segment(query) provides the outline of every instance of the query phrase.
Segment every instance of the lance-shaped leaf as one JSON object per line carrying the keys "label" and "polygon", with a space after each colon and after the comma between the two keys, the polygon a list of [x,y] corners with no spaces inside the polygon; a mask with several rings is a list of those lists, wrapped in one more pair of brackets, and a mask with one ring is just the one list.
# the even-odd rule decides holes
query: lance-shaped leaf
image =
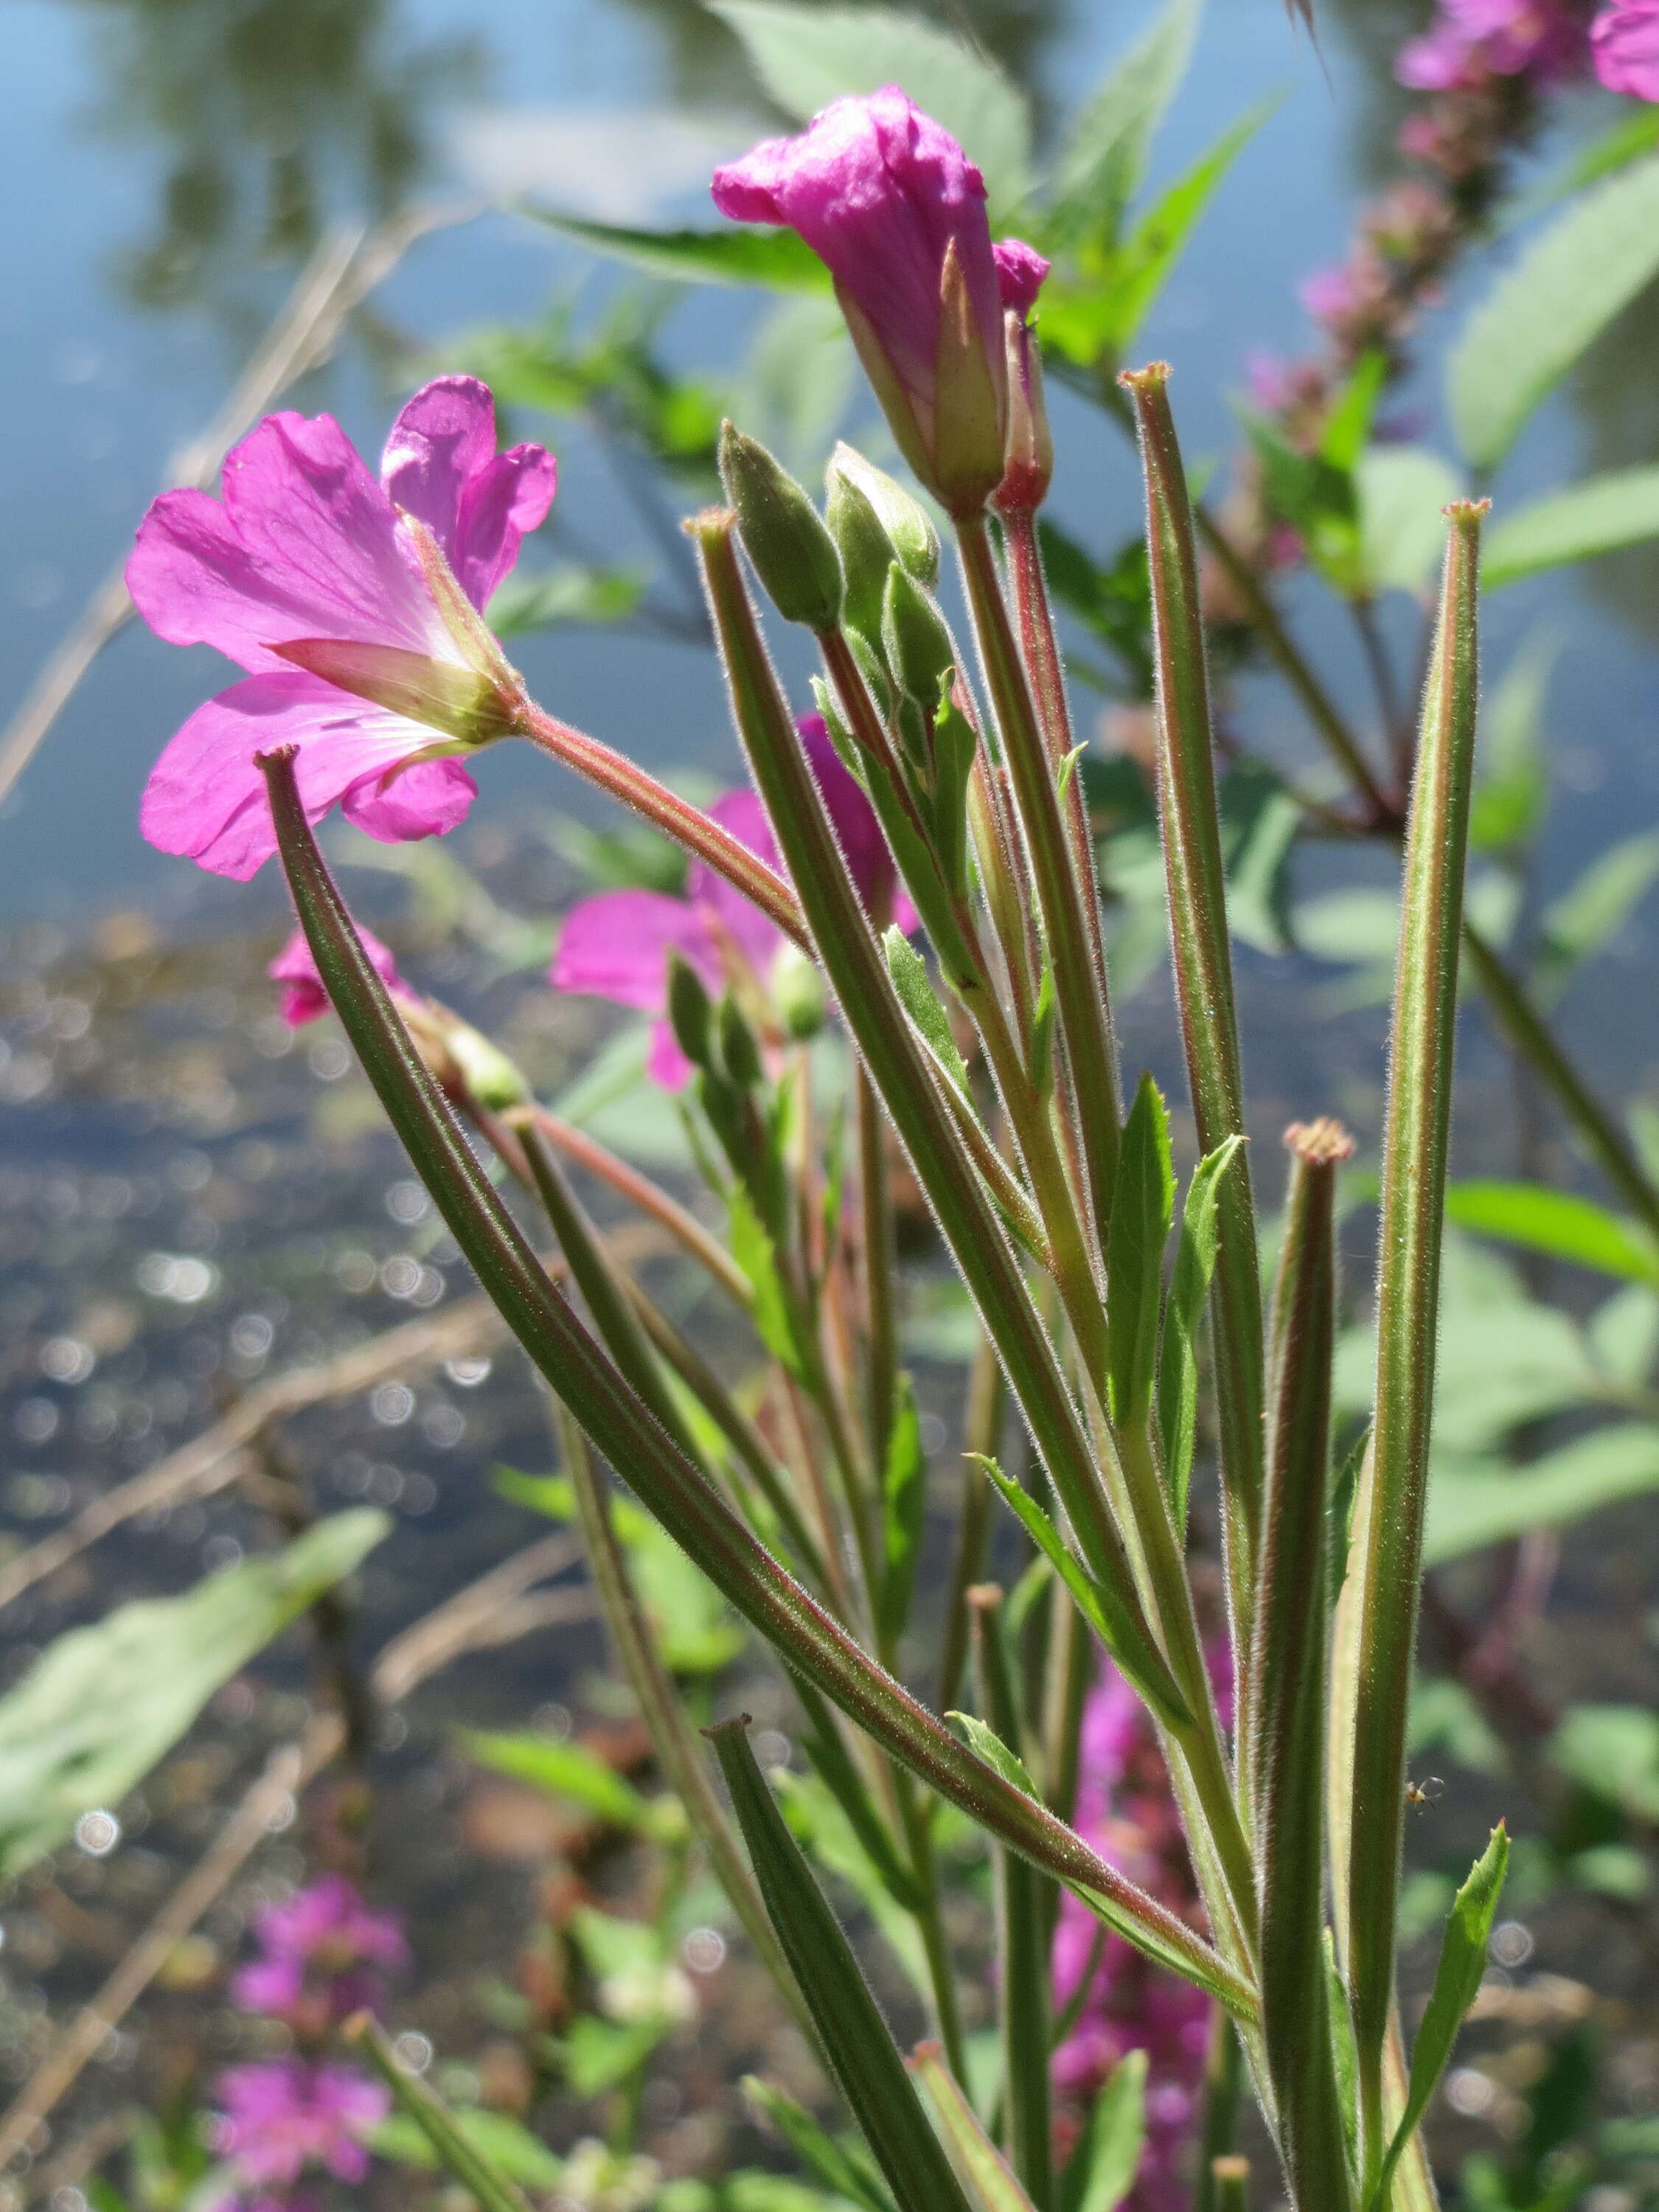
{"label": "lance-shaped leaf", "polygon": [[1286,1133],[1293,1161],[1286,1224],[1273,1312],[1273,1354],[1250,1712],[1260,1880],[1264,2037],[1285,2168],[1295,2203],[1342,2212],[1353,2201],[1334,2054],[1324,1945],[1324,1784],[1327,1646],[1327,1487],[1329,1476],[1335,1312],[1334,1191],[1337,1165],[1352,1154],[1352,1141],[1336,1123],[1322,1121]]}
{"label": "lance-shaped leaf", "polygon": [[1017,1483],[1004,1474],[995,1459],[971,1453],[967,1455],[983,1468],[1010,1509],[1060,1578],[1075,1605],[1111,1657],[1147,1703],[1174,1729],[1190,1728],[1193,1717],[1162,1656],[1139,1632],[1135,1622],[1123,1613],[1112,1594],[1078,1559],[1042,1507]]}
{"label": "lance-shaped leaf", "polygon": [[464,2131],[440,2098],[422,2079],[402,2066],[382,2028],[365,2012],[347,2023],[344,2032],[349,2040],[361,2049],[384,2081],[399,2110],[427,2141],[441,2166],[488,2212],[531,2212],[529,2202],[520,2189]]}
{"label": "lance-shaped leaf", "polygon": [[1094,2097],[1061,2180],[1059,2212],[1115,2212],[1135,2184],[1145,2142],[1147,2053],[1139,2049],[1127,2053],[1114,2069],[1103,2088]]}
{"label": "lance-shaped leaf", "polygon": [[[999,1848],[994,1863],[998,1941],[998,2024],[1003,2058],[1004,2136],[1014,2173],[1039,2207],[1048,2204],[1052,2186],[1049,1977],[1049,1891],[1030,1866],[1005,1848]],[[1002,1593],[995,1585],[982,1585],[970,1593],[980,1702],[990,1726],[1010,1745],[1019,1741],[1020,1717],[1002,1621]],[[959,2166],[972,2141],[947,2124]],[[980,2164],[986,2178],[994,2179],[1000,2160]],[[1021,2192],[1010,2198],[1005,2190],[1002,2204],[1024,2200]]]}
{"label": "lance-shaped leaf", "polygon": [[398,1135],[480,1283],[552,1389],[673,1540],[766,1642],[925,1783],[1072,1887],[1125,1936],[1212,1992],[1243,2018],[1254,2016],[1252,1985],[1178,1918],[1128,1881],[1055,1816],[972,1756],[937,1719],[888,1675],[769,1553],[684,1456],[589,1335],[502,1205],[393,1007],[324,862],[295,785],[292,747],[263,757],[281,853],[301,921],[325,988]]}
{"label": "lance-shaped leaf", "polygon": [[1175,1185],[1167,1110],[1154,1080],[1146,1073],[1142,1078],[1124,1133],[1108,1238],[1108,1335],[1109,1404],[1113,1420],[1119,1427],[1144,1426],[1150,1411],[1155,1376],[1164,1256],[1172,1220]]}
{"label": "lance-shaped leaf", "polygon": [[1407,848],[1382,1163],[1374,1431],[1354,1516],[1361,1547],[1347,1899],[1349,1967],[1360,2074],[1366,2179],[1373,2180],[1382,2155],[1383,2057],[1392,2002],[1406,1770],[1407,1727],[1419,1601],[1436,1353],[1443,1202],[1450,1116],[1458,963],[1476,716],[1478,557],[1483,503],[1461,502],[1448,509],[1450,527],[1437,637],[1425,692]]}
{"label": "lance-shaped leaf", "polygon": [[940,2045],[928,2041],[916,2046],[908,2064],[926,2094],[939,2132],[976,2212],[1036,2212],[1032,2197],[1021,2187],[1007,2161],[988,2135],[961,2087],[945,2063]]}
{"label": "lance-shaped leaf", "polygon": [[[1185,475],[1167,392],[1168,367],[1158,363],[1123,378],[1139,421],[1147,500],[1147,538],[1152,589],[1159,808],[1174,963],[1190,1091],[1200,1147],[1206,1156],[1243,1133],[1243,1085],[1226,910],[1224,872],[1212,757],[1213,738],[1194,524]],[[1264,1375],[1259,1262],[1248,1156],[1241,1157],[1218,1188],[1219,1248],[1211,1300],[1228,1580],[1238,1659],[1248,1659],[1261,1510]]]}
{"label": "lance-shaped leaf", "polygon": [[1486,1966],[1489,1938],[1507,1867],[1510,1838],[1502,1823],[1492,1832],[1486,1849],[1456,1894],[1447,1923],[1431,1997],[1413,2048],[1405,2106],[1385,2159],[1378,2185],[1366,2212],[1387,2212],[1391,2183],[1399,2161],[1423,2117],[1449,2058],[1463,2020],[1479,1989]]}
{"label": "lance-shaped leaf", "polygon": [[744,2097],[757,2112],[781,2135],[811,2174],[840,2196],[868,2212],[892,2212],[892,2203],[879,2175],[854,2137],[840,2140],[829,2135],[794,2098],[771,2084],[750,2075],[742,2084]]}
{"label": "lance-shaped leaf", "polygon": [[652,276],[684,283],[752,285],[781,291],[827,293],[831,287],[827,268],[796,234],[787,229],[730,226],[705,231],[688,228],[658,230],[614,225],[583,218],[532,202],[520,201],[519,213]]}
{"label": "lance-shaped leaf", "polygon": [[923,2112],[891,2035],[841,1929],[765,1784],[749,1744],[746,1719],[725,1723],[710,1732],[769,1916],[814,2020],[822,2048],[851,2114],[856,2119],[902,2212],[970,2212],[952,2169]]}
{"label": "lance-shaped leaf", "polygon": [[1176,1529],[1184,1534],[1187,1524],[1189,1486],[1197,1434],[1199,1334],[1219,1244],[1218,1185],[1242,1151],[1243,1139],[1233,1138],[1202,1160],[1191,1179],[1183,1207],[1182,1229],[1162,1325],[1158,1367],[1158,1417],[1164,1469]]}
{"label": "lance-shaped leaf", "polygon": [[927,1462],[922,1443],[921,1420],[908,1376],[900,1378],[895,1415],[889,1437],[883,1491],[883,1570],[877,1610],[884,1649],[896,1644],[908,1623],[926,1520],[927,1498]]}

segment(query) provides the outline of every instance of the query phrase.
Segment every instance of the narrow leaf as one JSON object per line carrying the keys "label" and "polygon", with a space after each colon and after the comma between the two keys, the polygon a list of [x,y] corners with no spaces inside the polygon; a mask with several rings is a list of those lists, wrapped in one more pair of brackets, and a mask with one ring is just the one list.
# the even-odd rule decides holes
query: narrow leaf
{"label": "narrow leaf", "polygon": [[933,990],[922,956],[896,927],[890,927],[883,939],[883,950],[896,993],[927,1046],[958,1091],[967,1096],[969,1084],[966,1066],[952,1033],[945,1009]]}
{"label": "narrow leaf", "polygon": [[848,1943],[763,1778],[748,1741],[746,1721],[733,1721],[714,1729],[712,1737],[769,1914],[817,2027],[823,2050],[849,2111],[863,2132],[902,2212],[971,2212],[923,2111],[893,2039]]}
{"label": "narrow leaf", "polygon": [[754,285],[781,291],[828,292],[831,284],[826,267],[794,231],[789,229],[736,226],[706,231],[685,228],[658,231],[594,222],[532,203],[520,203],[520,211],[538,223],[651,276],[684,283]]}
{"label": "narrow leaf", "polygon": [[1075,118],[1060,163],[1054,216],[1063,233],[1103,220],[1109,228],[1141,185],[1152,140],[1190,65],[1202,0],[1172,0],[1140,40],[1125,54]]}
{"label": "narrow leaf", "polygon": [[1483,578],[1489,590],[1546,569],[1588,559],[1659,536],[1659,467],[1649,466],[1616,471],[1589,478],[1504,516],[1491,531],[1483,562]]}
{"label": "narrow leaf", "polygon": [[1501,1461],[1472,1470],[1452,1464],[1437,1468],[1432,1486],[1424,1551],[1425,1565],[1436,1565],[1534,1531],[1574,1525],[1594,1511],[1659,1490],[1659,1432],[1652,1425],[1632,1422],[1600,1428],[1519,1468]]}
{"label": "narrow leaf", "polygon": [[1167,1110],[1153,1079],[1144,1074],[1126,1124],[1108,1237],[1108,1341],[1109,1404],[1113,1419],[1119,1427],[1141,1426],[1148,1416],[1154,1383],[1164,1250],[1173,1216],[1174,1181]]}
{"label": "narrow leaf", "polygon": [[1446,1197],[1447,1218],[1459,1226],[1613,1277],[1650,1285],[1659,1282],[1659,1255],[1641,1225],[1576,1194],[1539,1185],[1486,1180],[1467,1180],[1449,1184]]}
{"label": "narrow leaf", "polygon": [[1103,2088],[1093,2099],[1061,2182],[1060,2212],[1116,2212],[1137,2179],[1145,2142],[1147,2055],[1144,2049],[1129,2051],[1113,2069]]}
{"label": "narrow leaf", "polygon": [[926,1462],[920,1418],[910,1379],[900,1377],[884,1477],[883,1506],[884,1563],[878,1615],[885,1648],[896,1644],[908,1621],[925,1527],[927,1505]]}
{"label": "narrow leaf", "polygon": [[1282,102],[1277,94],[1258,103],[1167,188],[1140,218],[1121,247],[1110,292],[1110,345],[1119,355],[1131,344],[1164,289],[1200,221],[1237,159]]}
{"label": "narrow leaf", "polygon": [[1079,1560],[1040,1504],[1019,1485],[1005,1475],[994,1459],[972,1453],[969,1456],[982,1467],[1012,1512],[1058,1575],[1084,1618],[1118,1666],[1150,1705],[1173,1728],[1191,1727],[1192,1715],[1164,1660],[1133,1620],[1125,1614],[1109,1589]]}
{"label": "narrow leaf", "polygon": [[345,2034],[364,2051],[389,2090],[401,2114],[423,2135],[440,2165],[488,2212],[530,2212],[528,2201],[514,2181],[498,2168],[476,2140],[465,2132],[439,2097],[420,2077],[404,2068],[379,2024],[365,2012],[347,2024]]}
{"label": "narrow leaf", "polygon": [[1492,1833],[1487,1848],[1457,1893],[1446,1924],[1432,1991],[1413,2048],[1406,2102],[1370,2203],[1373,2212],[1387,2212],[1390,2184],[1400,2159],[1428,2106],[1449,2058],[1464,2017],[1479,1989],[1486,1966],[1489,1936],[1506,1872],[1510,1846],[1506,1828],[1501,1824]]}
{"label": "narrow leaf", "polygon": [[1637,297],[1659,270],[1659,160],[1649,159],[1594,187],[1537,238],[1468,319],[1449,361],[1449,397],[1452,417],[1462,447],[1473,466],[1489,471],[1503,459],[1534,411],[1624,307]]}
{"label": "narrow leaf", "polygon": [[752,2075],[745,2078],[741,2085],[747,2102],[781,2135],[811,2173],[824,2185],[867,2212],[891,2212],[891,2201],[862,2148],[831,2136],[797,2100],[775,2086]]}
{"label": "narrow leaf", "polygon": [[977,2212],[1036,2212],[1031,2199],[1019,2184],[1006,2159],[989,2138],[957,2081],[944,2064],[940,2047],[935,2043],[919,2044],[908,2062],[913,2075],[921,2082],[955,2167]]}
{"label": "narrow leaf", "polygon": [[1161,1330],[1158,1372],[1158,1416],[1164,1468],[1170,1499],[1172,1518],[1178,1532],[1186,1531],[1191,1471],[1196,1441],[1198,1397],[1197,1350],[1201,1321],[1218,1247],[1218,1185],[1242,1149],[1243,1139],[1235,1136],[1206,1157],[1194,1174],[1183,1207],[1182,1225]]}
{"label": "narrow leaf", "polygon": [[1429,584],[1443,546],[1443,509],[1463,489],[1459,471],[1441,456],[1420,446],[1384,445],[1370,447],[1360,458],[1355,471],[1359,515],[1361,577],[1373,592],[1392,589],[1419,592]]}
{"label": "narrow leaf", "polygon": [[528,1732],[463,1731],[457,1739],[464,1751],[479,1764],[579,1805],[611,1826],[642,1834],[662,1832],[659,1812],[609,1763],[576,1742],[561,1742]]}
{"label": "narrow leaf", "polygon": [[1022,1761],[991,1726],[976,1716],[955,1710],[945,1716],[975,1753],[1013,1785],[1034,1796],[1040,1794]]}

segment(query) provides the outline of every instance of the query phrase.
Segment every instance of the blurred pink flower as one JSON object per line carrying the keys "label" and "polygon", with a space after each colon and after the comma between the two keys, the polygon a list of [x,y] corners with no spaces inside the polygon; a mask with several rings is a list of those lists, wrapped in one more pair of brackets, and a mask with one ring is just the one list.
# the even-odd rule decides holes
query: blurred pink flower
{"label": "blurred pink flower", "polygon": [[377,483],[331,416],[270,415],[225,459],[221,500],[192,488],[162,494],[143,520],[125,575],[136,607],[155,633],[173,644],[210,643],[245,668],[248,677],[198,708],[165,749],[144,792],[140,825],[151,843],[236,879],[250,878],[276,848],[263,781],[252,757],[280,744],[296,743],[298,788],[313,821],[337,805],[355,824],[384,842],[443,833],[465,817],[476,787],[458,759],[420,757],[453,730],[422,722],[313,672],[310,659],[394,686],[408,704],[485,686],[439,608],[404,517],[428,531],[465,598],[479,612],[515,562],[523,536],[544,519],[556,480],[552,456],[535,444],[496,453],[493,397],[476,379],[449,376],[426,385],[393,423]]}
{"label": "blurred pink flower", "polygon": [[284,2019],[300,2033],[317,2036],[357,2011],[375,2008],[380,1996],[380,1969],[402,1965],[408,1948],[397,1915],[371,1910],[352,1883],[340,1874],[325,1874],[283,1902],[266,1906],[255,1917],[252,1929],[262,1955],[241,1968],[231,1982],[233,2000],[246,2009]]}
{"label": "blurred pink flower", "polygon": [[1595,18],[1589,33],[1595,73],[1606,88],[1650,102],[1659,102],[1659,0],[1616,0]]}
{"label": "blurred pink flower", "polygon": [[[283,988],[278,999],[280,1017],[289,1028],[298,1028],[329,1012],[331,1004],[304,931],[296,928],[280,953],[268,964],[265,973]],[[374,933],[359,923],[357,932],[371,963],[394,999],[412,996],[396,967],[395,957]]]}
{"label": "blurred pink flower", "polygon": [[[774,924],[721,878],[694,861],[683,897],[643,889],[603,892],[577,903],[564,923],[549,979],[558,990],[596,995],[655,1015],[647,1068],[655,1081],[672,1091],[684,1086],[692,1072],[665,1017],[671,952],[684,957],[717,997],[737,969],[764,989],[784,938]],[[907,931],[915,927],[915,911],[897,884],[893,864],[870,801],[839,758],[822,717],[811,714],[797,722],[804,748],[854,878],[872,917],[882,927],[893,921]],[[742,788],[726,794],[709,807],[709,815],[780,873],[783,864],[758,797]]]}
{"label": "blurred pink flower", "polygon": [[[1006,393],[1000,278],[990,238],[983,178],[954,137],[891,84],[870,94],[833,100],[799,136],[767,141],[714,173],[714,203],[732,220],[793,228],[829,268],[854,340],[902,448],[917,474],[949,504],[981,502],[1000,480],[1006,433]],[[966,307],[966,331],[945,314],[942,286],[952,262]],[[1041,258],[1024,248],[1014,282],[1035,297],[1032,267]],[[948,395],[940,392],[941,373],[951,380]]]}
{"label": "blurred pink flower", "polygon": [[367,2175],[370,2158],[364,2140],[386,2118],[392,2100],[384,2086],[346,2068],[291,2059],[242,2064],[228,2069],[219,2077],[218,2094],[223,2112],[216,2146],[245,2181],[257,2185],[292,2184],[309,2167],[320,2167],[349,2183],[361,2182]]}
{"label": "blurred pink flower", "polygon": [[1492,76],[1530,76],[1540,82],[1554,81],[1582,66],[1584,49],[1583,25],[1559,0],[1441,0],[1438,14],[1428,33],[1407,43],[1398,57],[1395,74],[1401,82],[1415,89],[1438,91],[1474,88]]}

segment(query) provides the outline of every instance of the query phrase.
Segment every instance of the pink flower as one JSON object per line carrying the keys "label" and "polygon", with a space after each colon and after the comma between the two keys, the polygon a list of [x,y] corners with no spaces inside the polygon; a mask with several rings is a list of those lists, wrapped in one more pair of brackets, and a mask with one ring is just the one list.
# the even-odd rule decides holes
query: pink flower
{"label": "pink flower", "polygon": [[[1182,2166],[1192,2136],[1209,2035],[1210,2004],[1203,1994],[1158,1969],[1119,1936],[1109,1933],[1099,1945],[1100,1923],[1077,1899],[1063,1893],[1051,1952],[1055,2008],[1072,2002],[1087,1977],[1087,1990],[1072,2032],[1054,2054],[1053,2079],[1063,2101],[1085,2108],[1122,2057],[1138,2049],[1148,2053],[1146,2148],[1127,2212],[1176,2212],[1191,2201]],[[1167,1777],[1145,1708],[1122,1677],[1107,1663],[1085,1703],[1075,1826],[1104,1856],[1173,1910],[1197,1923],[1202,1916]]]}
{"label": "pink flower", "polygon": [[283,2019],[302,2033],[318,2035],[360,2010],[375,2008],[380,1995],[380,1968],[400,1966],[408,1955],[406,1943],[397,1916],[371,1910],[351,1882],[338,1874],[326,1874],[286,1900],[266,1907],[254,1917],[254,1936],[263,1954],[240,1969],[232,1982],[232,1998],[244,2008]]}
{"label": "pink flower", "polygon": [[[384,842],[444,833],[464,817],[477,787],[459,762],[438,752],[503,732],[491,717],[494,685],[462,641],[474,617],[514,564],[524,534],[543,520],[555,490],[555,462],[539,445],[496,453],[493,397],[477,380],[453,376],[431,382],[410,399],[392,428],[378,483],[332,416],[268,416],[226,459],[221,500],[195,489],[167,492],[153,504],[140,526],[125,577],[137,608],[157,635],[175,644],[210,643],[248,672],[246,678],[200,707],[166,747],[145,791],[140,823],[150,842],[238,880],[250,878],[276,848],[262,780],[252,757],[283,743],[297,744],[300,794],[313,821],[339,804],[349,820]],[[447,565],[455,605],[446,617],[422,557],[421,534]]]}
{"label": "pink flower", "polygon": [[1017,313],[1022,319],[1028,317],[1053,264],[1024,240],[1011,239],[996,243],[993,247],[1001,303],[1005,310]]}
{"label": "pink flower", "polygon": [[219,2076],[218,2091],[224,2114],[217,2132],[217,2148],[246,2182],[256,2185],[291,2185],[309,2167],[321,2167],[348,2183],[359,2183],[367,2176],[370,2158],[363,2139],[383,2122],[390,2110],[391,2096],[383,2085],[343,2067],[291,2059],[235,2065]]}
{"label": "pink flower", "polygon": [[[296,928],[281,952],[267,965],[266,975],[283,987],[278,1002],[281,1018],[289,1028],[297,1028],[326,1014],[331,1004],[305,933]],[[393,998],[412,996],[398,970],[393,955],[374,934],[359,923],[357,931],[368,957]]]}
{"label": "pink flower", "polygon": [[1610,90],[1647,101],[1659,102],[1659,0],[1615,0],[1591,23],[1590,41],[1595,74],[1602,85]]}
{"label": "pink flower", "polygon": [[[762,997],[785,939],[771,921],[724,880],[699,862],[689,871],[684,897],[641,889],[604,892],[578,902],[565,921],[549,978],[557,990],[596,995],[655,1015],[647,1066],[653,1080],[671,1090],[682,1088],[693,1073],[665,1018],[670,955],[678,953],[718,997],[734,976],[758,986]],[[822,718],[813,714],[798,721],[804,747],[855,882],[875,920],[915,927],[915,911],[897,885],[893,863],[869,799],[838,757]],[[750,790],[726,793],[708,812],[766,864],[781,872],[782,863],[760,800]]]}
{"label": "pink flower", "polygon": [[[829,267],[854,339],[902,449],[920,477],[953,509],[977,510],[1001,477],[1007,403],[1000,282],[989,232],[984,179],[955,139],[892,84],[869,95],[835,100],[799,137],[765,141],[740,161],[718,168],[712,181],[715,204],[733,220],[792,227]],[[1016,281],[1034,293],[1028,247]]]}
{"label": "pink flower", "polygon": [[1400,82],[1415,89],[1437,91],[1473,88],[1492,76],[1529,76],[1542,82],[1557,79],[1583,64],[1583,27],[1557,0],[1442,0],[1438,15],[1428,33],[1407,42],[1397,58],[1395,73]]}

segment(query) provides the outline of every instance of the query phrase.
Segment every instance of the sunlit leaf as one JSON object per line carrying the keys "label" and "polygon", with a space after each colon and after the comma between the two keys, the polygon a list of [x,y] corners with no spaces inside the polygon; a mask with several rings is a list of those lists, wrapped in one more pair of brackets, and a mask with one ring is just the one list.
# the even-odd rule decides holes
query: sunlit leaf
{"label": "sunlit leaf", "polygon": [[1545,569],[1578,562],[1659,536],[1659,467],[1649,466],[1616,471],[1593,477],[1497,519],[1489,529],[1483,554],[1482,580],[1488,591]]}
{"label": "sunlit leaf", "polygon": [[1431,1567],[1539,1529],[1566,1527],[1601,1509],[1659,1490],[1659,1429],[1631,1422],[1602,1428],[1519,1467],[1502,1463],[1475,1469],[1445,1462],[1438,1464],[1431,1485],[1424,1564]]}
{"label": "sunlit leaf", "polygon": [[1462,490],[1460,475],[1450,463],[1425,447],[1384,444],[1369,448],[1357,464],[1362,571],[1373,590],[1421,591],[1434,574],[1443,550],[1445,532],[1442,509]]}
{"label": "sunlit leaf", "polygon": [[1468,1180],[1448,1184],[1446,1217],[1459,1225],[1601,1273],[1645,1283],[1659,1282],[1659,1253],[1638,1224],[1627,1221],[1592,1200],[1550,1187],[1492,1180]]}
{"label": "sunlit leaf", "polygon": [[651,276],[688,283],[753,285],[776,290],[828,292],[831,283],[825,266],[793,229],[732,225],[704,230],[685,228],[660,231],[606,224],[528,203],[521,212],[561,234]]}

